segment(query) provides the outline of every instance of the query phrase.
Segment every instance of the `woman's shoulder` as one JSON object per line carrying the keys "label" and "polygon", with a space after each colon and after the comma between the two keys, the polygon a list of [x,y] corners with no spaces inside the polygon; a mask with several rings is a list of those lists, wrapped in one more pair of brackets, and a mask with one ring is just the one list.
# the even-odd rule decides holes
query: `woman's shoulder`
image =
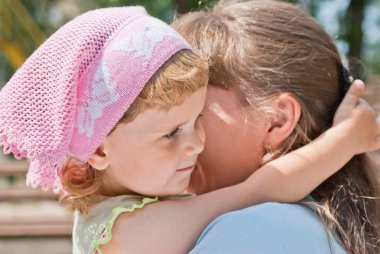
{"label": "woman's shoulder", "polygon": [[231,219],[235,217],[235,216],[242,220],[255,218],[261,221],[257,224],[263,223],[277,227],[281,226],[281,224],[290,224],[296,226],[294,227],[303,226],[298,223],[300,218],[307,221],[320,225],[321,221],[319,217],[316,213],[315,207],[311,204],[305,203],[298,203],[296,204],[286,203],[268,202],[266,203],[260,204],[236,211],[224,214],[226,219]]}
{"label": "woman's shoulder", "polygon": [[[230,233],[231,235],[246,233],[250,235],[253,235],[257,233],[262,237],[270,236],[266,241],[280,237],[282,235],[286,235],[292,231],[297,232],[303,231],[303,234],[308,233],[310,231],[318,231],[323,230],[322,223],[320,219],[313,210],[303,205],[295,204],[268,202],[236,211],[230,212],[220,216],[211,223],[203,233],[201,237],[208,233],[209,231],[218,230],[218,233],[224,233],[224,228],[233,229]],[[220,228],[222,231],[219,232]]]}
{"label": "woman's shoulder", "polygon": [[334,249],[335,253],[345,253],[335,239],[325,229],[319,217],[312,206],[297,204],[292,204],[270,202],[253,206],[240,210],[224,214],[216,219],[205,229],[191,253],[220,253],[220,251],[226,251],[222,253],[329,253],[330,247]]}

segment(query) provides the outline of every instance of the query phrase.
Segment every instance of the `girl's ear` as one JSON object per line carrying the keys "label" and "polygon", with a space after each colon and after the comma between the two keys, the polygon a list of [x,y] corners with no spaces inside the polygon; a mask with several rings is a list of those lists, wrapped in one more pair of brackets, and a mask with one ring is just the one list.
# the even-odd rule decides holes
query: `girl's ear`
{"label": "girl's ear", "polygon": [[265,144],[269,146],[273,149],[278,148],[284,140],[286,140],[295,128],[299,120],[301,113],[301,107],[299,101],[289,93],[283,93],[276,98],[272,101],[271,105],[276,112],[273,116],[269,117],[269,120]]}
{"label": "girl's ear", "polygon": [[103,145],[100,145],[95,152],[90,158],[88,162],[92,168],[99,170],[104,170],[109,166],[109,162],[107,157],[103,150]]}

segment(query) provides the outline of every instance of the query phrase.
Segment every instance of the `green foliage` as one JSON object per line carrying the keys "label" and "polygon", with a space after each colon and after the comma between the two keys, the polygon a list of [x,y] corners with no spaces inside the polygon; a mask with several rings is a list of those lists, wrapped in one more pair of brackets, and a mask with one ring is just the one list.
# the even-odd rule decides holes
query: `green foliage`
{"label": "green foliage", "polygon": [[170,22],[175,10],[175,5],[174,5],[172,0],[161,0],[157,1],[151,0],[100,0],[98,2],[101,7],[118,6],[127,6],[140,5],[145,7],[150,15],[157,17],[167,22]]}
{"label": "green foliage", "polygon": [[10,64],[0,50],[0,88],[6,80],[9,80],[13,72],[13,70]]}
{"label": "green foliage", "polygon": [[140,5],[145,7],[149,14],[167,22],[171,22],[175,14],[180,14],[200,9],[210,5],[216,1],[214,0],[97,0],[98,4],[102,7],[117,6],[127,6]]}
{"label": "green foliage", "polygon": [[[151,15],[170,23],[175,15],[197,10],[213,5],[218,0],[94,0],[90,1],[82,0],[0,0],[0,84],[9,78],[12,73],[15,69],[14,59],[15,53],[20,52],[18,56],[20,58],[29,56],[38,45],[47,37],[62,25],[75,16],[91,9],[114,6],[123,6],[140,5],[144,6]],[[364,41],[363,32],[368,34],[372,32],[360,25],[355,21],[356,25],[352,23],[354,13],[347,10],[342,13],[336,13],[340,16],[339,23],[339,38],[346,42],[349,47],[350,52],[360,52],[355,54],[364,63],[368,65],[371,73],[380,73],[380,43],[373,44],[369,45]],[[322,4],[326,4],[332,0],[284,0],[297,4],[314,16],[318,13]],[[370,7],[380,9],[380,2],[377,0],[347,0],[351,5],[360,3],[364,4],[364,8]],[[13,51],[5,52],[5,46],[1,47],[2,43],[11,43],[14,47]],[[36,36],[37,33],[31,30],[30,27],[43,31],[42,36]],[[25,10],[27,15],[20,13],[20,7]],[[376,26],[380,28],[380,17]],[[360,53],[364,50],[364,54]]]}

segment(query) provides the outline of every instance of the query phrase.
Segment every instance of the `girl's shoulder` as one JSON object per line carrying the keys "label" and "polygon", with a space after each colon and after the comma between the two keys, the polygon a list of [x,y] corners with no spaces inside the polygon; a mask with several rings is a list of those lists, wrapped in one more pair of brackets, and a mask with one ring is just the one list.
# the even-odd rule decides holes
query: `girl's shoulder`
{"label": "girl's shoulder", "polygon": [[[152,250],[152,246],[157,246],[156,242],[152,241],[160,241],[162,235],[164,234],[170,235],[171,232],[165,232],[166,230],[173,231],[171,230],[177,231],[168,225],[168,219],[172,220],[176,213],[176,209],[179,205],[178,200],[184,200],[192,198],[195,195],[189,194],[182,194],[184,195],[179,195],[150,199],[144,198],[146,202],[142,202],[139,206],[133,205],[136,208],[142,208],[144,205],[144,209],[132,209],[118,208],[113,210],[115,220],[113,220],[112,235],[108,231],[105,237],[109,240],[105,241],[100,241],[99,249],[104,253],[132,253],[150,253],[154,252],[159,253],[156,249]],[[149,245],[148,241],[151,241]]]}
{"label": "girl's shoulder", "polygon": [[79,212],[75,212],[73,234],[73,245],[74,253],[94,253],[94,250],[97,250],[97,253],[101,253],[100,246],[108,243],[112,237],[113,228],[120,215],[127,213],[134,213],[135,209],[140,209],[149,204],[158,201],[158,198],[152,198],[136,195],[121,195],[121,196],[102,198],[103,200],[90,207],[88,214],[80,214]]}

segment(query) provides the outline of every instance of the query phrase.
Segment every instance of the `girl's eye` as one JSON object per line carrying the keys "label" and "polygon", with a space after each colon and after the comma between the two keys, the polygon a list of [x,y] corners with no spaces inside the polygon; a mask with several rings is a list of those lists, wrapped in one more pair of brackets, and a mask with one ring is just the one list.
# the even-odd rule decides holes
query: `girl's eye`
{"label": "girl's eye", "polygon": [[177,127],[176,129],[175,129],[171,132],[163,136],[167,139],[170,139],[174,137],[181,129]]}

